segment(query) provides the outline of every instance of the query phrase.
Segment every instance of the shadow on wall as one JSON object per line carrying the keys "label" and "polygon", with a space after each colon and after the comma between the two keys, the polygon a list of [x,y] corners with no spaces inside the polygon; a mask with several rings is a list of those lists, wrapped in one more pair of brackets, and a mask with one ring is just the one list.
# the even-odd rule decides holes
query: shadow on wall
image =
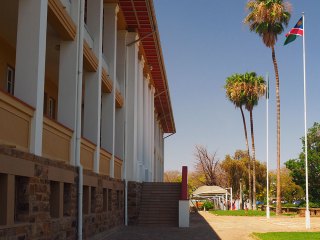
{"label": "shadow on wall", "polygon": [[151,226],[139,226],[139,225],[124,227],[113,232],[109,235],[104,238],[104,240],[150,240],[148,239],[157,240],[164,240],[162,239],[171,240],[183,239],[194,240],[200,239],[203,240],[221,240],[221,239],[204,218],[200,214],[196,213],[190,213],[190,227],[188,228],[169,227]]}

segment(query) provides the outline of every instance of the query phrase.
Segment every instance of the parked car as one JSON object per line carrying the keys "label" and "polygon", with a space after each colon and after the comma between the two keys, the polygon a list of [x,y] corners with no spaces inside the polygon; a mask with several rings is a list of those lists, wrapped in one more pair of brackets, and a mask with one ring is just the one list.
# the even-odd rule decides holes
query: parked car
{"label": "parked car", "polygon": [[265,203],[262,201],[256,201],[256,205],[263,205]]}
{"label": "parked car", "polygon": [[294,200],[292,203],[295,205],[300,205],[301,201],[302,200]]}

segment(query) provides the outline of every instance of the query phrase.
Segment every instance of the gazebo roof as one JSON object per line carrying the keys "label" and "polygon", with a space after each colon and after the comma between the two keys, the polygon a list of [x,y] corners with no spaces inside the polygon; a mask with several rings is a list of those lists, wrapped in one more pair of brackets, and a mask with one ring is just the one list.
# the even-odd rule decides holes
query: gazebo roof
{"label": "gazebo roof", "polygon": [[225,189],[218,186],[202,186],[198,188],[191,194],[195,197],[212,197],[218,195],[222,195],[227,193],[228,195],[228,191]]}

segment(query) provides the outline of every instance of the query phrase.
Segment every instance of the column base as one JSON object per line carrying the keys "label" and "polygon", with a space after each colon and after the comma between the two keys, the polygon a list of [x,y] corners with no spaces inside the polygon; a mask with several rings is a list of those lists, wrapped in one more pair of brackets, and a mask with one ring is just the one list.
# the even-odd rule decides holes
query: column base
{"label": "column base", "polygon": [[190,219],[189,204],[189,200],[179,200],[179,226],[180,228],[184,228],[189,227],[190,223]]}

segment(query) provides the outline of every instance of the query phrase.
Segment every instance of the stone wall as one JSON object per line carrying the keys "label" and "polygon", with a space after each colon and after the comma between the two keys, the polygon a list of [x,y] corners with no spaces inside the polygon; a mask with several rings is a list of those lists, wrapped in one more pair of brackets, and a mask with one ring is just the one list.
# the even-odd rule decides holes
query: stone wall
{"label": "stone wall", "polygon": [[130,225],[134,225],[138,224],[138,220],[139,216],[141,199],[142,189],[142,183],[141,183],[130,181],[129,180],[128,185],[128,224]]}
{"label": "stone wall", "polygon": [[[3,200],[0,205],[0,212],[4,217],[1,218],[0,230],[0,240],[5,239],[77,239],[78,191],[78,169],[63,162],[51,160],[8,148],[0,147],[0,186],[8,186],[0,189],[0,195]],[[90,201],[88,202],[89,212],[83,215],[83,238],[88,239],[107,231],[118,226],[123,226],[124,222],[124,211],[123,207],[124,197],[124,184],[122,181],[113,179],[103,175],[99,175],[88,171],[84,171],[84,186],[87,186]],[[109,199],[106,193],[110,193]],[[110,208],[105,207],[110,204]]]}

